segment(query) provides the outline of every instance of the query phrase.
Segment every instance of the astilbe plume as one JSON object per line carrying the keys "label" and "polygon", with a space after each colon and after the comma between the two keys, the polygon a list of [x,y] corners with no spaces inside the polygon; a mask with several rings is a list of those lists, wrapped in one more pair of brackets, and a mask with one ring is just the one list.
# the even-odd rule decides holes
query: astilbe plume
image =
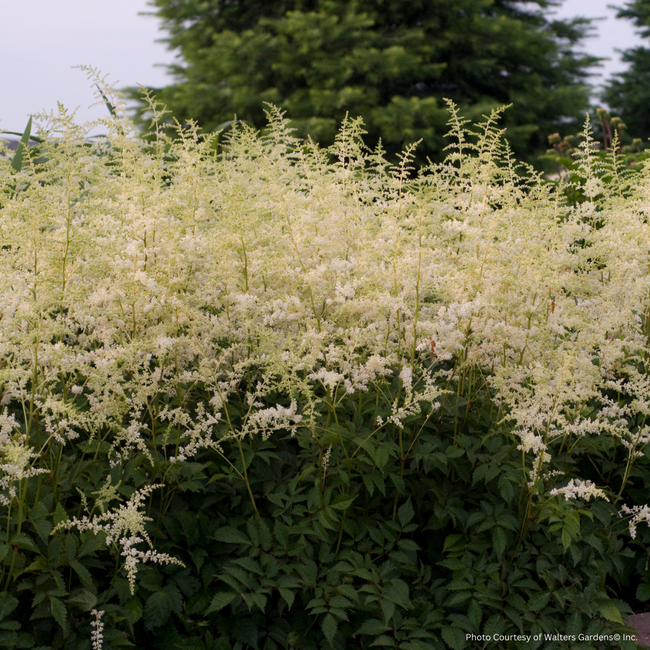
{"label": "astilbe plume", "polygon": [[[347,120],[329,152],[294,139],[288,121],[275,109],[269,111],[269,129],[263,137],[245,125],[235,125],[216,147],[215,135],[200,135],[196,127],[180,128],[174,141],[158,129],[149,143],[137,139],[115,100],[119,117],[103,120],[107,135],[89,142],[66,110],[42,118],[40,158],[29,157],[17,180],[8,170],[11,160],[0,158],[0,229],[4,244],[0,253],[0,400],[12,410],[39,414],[48,434],[35,453],[44,454],[52,443],[67,445],[79,435],[108,436],[113,463],[141,454],[153,465],[159,457],[179,463],[209,448],[223,455],[225,441],[304,427],[318,437],[322,401],[334,408],[345,397],[399,377],[402,391],[382,426],[400,426],[425,403],[437,406],[443,381],[452,382],[473,368],[481,370],[527,460],[525,468],[532,493],[540,489],[557,448],[569,438],[612,434],[624,442],[633,460],[649,440],[646,427],[632,434],[625,426],[630,415],[646,413],[645,379],[635,374],[633,357],[650,353],[643,319],[649,310],[648,171],[623,203],[614,192],[600,205],[601,184],[587,143],[580,168],[589,189],[586,202],[569,209],[533,169],[516,169],[493,116],[472,136],[452,106],[450,158],[411,175],[409,151],[396,167],[363,146],[361,121]],[[152,486],[139,490],[127,504],[91,519],[72,520],[68,525],[105,533],[121,547],[132,587],[138,561],[173,561],[153,551],[139,552],[134,544],[148,541],[140,506]],[[225,406],[241,393],[247,409],[238,422],[229,422]],[[636,398],[624,410],[608,400],[613,385]],[[184,398],[195,389],[210,397],[190,409]],[[584,416],[584,406],[596,400],[603,406],[596,415]],[[153,422],[165,433],[154,441]]]}

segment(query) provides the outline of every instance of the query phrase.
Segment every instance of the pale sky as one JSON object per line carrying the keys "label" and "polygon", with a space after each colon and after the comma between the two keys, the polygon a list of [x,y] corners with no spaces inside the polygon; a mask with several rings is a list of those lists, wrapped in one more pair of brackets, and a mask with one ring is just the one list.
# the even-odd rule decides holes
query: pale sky
{"label": "pale sky", "polygon": [[[70,109],[77,109],[78,122],[104,117],[106,110],[104,106],[88,107],[95,102],[93,88],[83,72],[72,66],[83,64],[97,68],[119,87],[141,84],[153,87],[163,86],[171,81],[159,64],[172,63],[174,56],[165,45],[154,41],[167,35],[159,29],[159,22],[155,17],[139,16],[137,12],[150,11],[146,0],[0,0],[0,19],[3,27],[0,42],[0,129],[22,132],[30,114],[55,109],[58,100]],[[607,9],[607,3],[622,4],[624,0],[566,0],[557,15],[561,17],[583,16],[608,18],[597,23],[598,36],[587,41],[583,49],[598,56],[613,57],[601,71],[606,76],[622,68],[614,49],[623,49],[642,43],[628,22],[615,20],[613,11]]]}

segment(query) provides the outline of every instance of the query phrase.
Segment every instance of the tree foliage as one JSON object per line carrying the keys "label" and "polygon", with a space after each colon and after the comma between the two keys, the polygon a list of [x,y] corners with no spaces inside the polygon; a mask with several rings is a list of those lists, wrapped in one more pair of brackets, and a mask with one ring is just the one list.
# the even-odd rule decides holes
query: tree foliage
{"label": "tree foliage", "polygon": [[[546,136],[571,120],[581,122],[588,104],[587,69],[598,60],[575,51],[575,47],[589,30],[589,20],[551,21],[546,15],[558,2],[551,0],[456,0],[352,0],[153,0],[158,16],[169,33],[168,46],[178,51],[182,61],[169,67],[177,82],[155,93],[181,123],[194,118],[204,130],[211,131],[237,117],[259,128],[265,125],[265,101],[286,109],[300,137],[309,135],[323,145],[330,145],[345,114],[364,117],[370,144],[380,140],[391,155],[420,138],[419,155],[441,159],[447,120],[444,98],[453,99],[470,119],[477,119],[499,105],[515,104],[505,119],[509,140],[517,153],[526,155],[543,147]],[[139,120],[147,121],[146,104],[140,103]],[[131,98],[139,98],[140,90],[130,89]]]}
{"label": "tree foliage", "polygon": [[[609,81],[603,94],[602,99],[607,103],[611,110],[621,117],[634,135],[645,139],[650,137],[650,115],[648,115],[647,107],[650,100],[650,49],[643,47],[636,47],[626,50],[623,54],[622,59],[624,63],[628,64],[629,68]],[[639,34],[644,38],[650,38],[650,2],[646,0],[632,0],[627,2],[624,8],[619,9],[616,17],[630,19],[639,30]]]}

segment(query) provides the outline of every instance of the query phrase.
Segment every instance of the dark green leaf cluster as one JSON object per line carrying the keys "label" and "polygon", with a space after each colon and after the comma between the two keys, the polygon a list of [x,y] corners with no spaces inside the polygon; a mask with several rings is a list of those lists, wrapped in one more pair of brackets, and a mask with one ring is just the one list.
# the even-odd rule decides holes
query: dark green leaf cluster
{"label": "dark green leaf cluster", "polygon": [[[342,400],[335,427],[317,440],[309,430],[242,440],[242,460],[233,465],[209,450],[173,466],[158,456],[153,471],[142,454],[112,467],[110,481],[117,499],[131,496],[134,488],[151,481],[163,483],[163,489],[152,496],[148,529],[157,550],[179,557],[186,567],[141,565],[133,595],[104,546],[102,533],[51,532],[68,512],[83,511],[77,493],[98,494],[106,471],[105,448],[88,440],[62,452],[54,475],[29,481],[26,513],[5,513],[13,521],[0,555],[14,570],[0,597],[0,645],[9,648],[89,648],[91,609],[105,610],[104,649],[122,647],[207,650],[358,649],[374,647],[431,650],[489,647],[466,641],[467,635],[630,633],[621,619],[631,609],[614,595],[633,574],[645,573],[621,539],[622,527],[615,508],[607,503],[575,504],[556,498],[539,504],[526,515],[521,456],[487,390],[472,393],[462,384],[451,384],[439,412],[429,409],[404,421],[404,428],[376,428],[376,420],[388,413],[371,390]],[[594,442],[590,457],[615,486],[622,471],[609,463],[613,453]],[[589,475],[591,465],[567,455],[556,457],[556,467]],[[245,464],[258,516],[241,479]],[[397,378],[381,389],[389,396],[400,396]],[[185,408],[208,397],[196,386]],[[564,648],[563,642],[543,642],[524,647]],[[603,648],[607,645],[576,643],[573,649]],[[230,419],[238,420],[236,404],[228,406]],[[639,587],[639,598],[648,598],[647,584]],[[513,648],[505,642],[488,644],[490,648]],[[235,442],[224,456],[237,457]],[[327,435],[334,444],[326,455]]]}

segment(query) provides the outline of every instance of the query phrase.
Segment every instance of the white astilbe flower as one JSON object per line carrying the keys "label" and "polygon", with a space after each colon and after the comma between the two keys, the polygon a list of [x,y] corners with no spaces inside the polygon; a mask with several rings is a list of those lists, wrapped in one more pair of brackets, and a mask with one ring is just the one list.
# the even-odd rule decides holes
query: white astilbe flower
{"label": "white astilbe flower", "polygon": [[[400,398],[396,398],[392,404],[391,413],[387,420],[395,425],[400,429],[404,429],[404,418],[421,413],[421,403],[430,403],[433,410],[439,409],[440,403],[435,401],[443,392],[439,387],[434,384],[432,377],[426,377],[424,387],[420,390],[414,390],[411,385],[412,381],[412,371],[408,366],[404,366],[400,375],[405,385],[406,391],[400,406]],[[380,424],[380,419],[376,418],[377,423]]]}
{"label": "white astilbe flower", "polygon": [[295,400],[290,403],[289,407],[278,405],[252,412],[247,418],[245,423],[241,431],[238,435],[242,437],[259,434],[264,439],[268,438],[273,431],[284,429],[294,431],[296,427],[302,420],[302,416],[297,411],[297,403]]}
{"label": "white astilbe flower", "polygon": [[598,488],[590,480],[582,481],[579,479],[571,479],[565,487],[552,489],[549,493],[551,496],[562,495],[568,500],[580,498],[588,501],[592,498],[601,498],[609,500],[604,491]]}
{"label": "white astilbe flower", "polygon": [[633,540],[636,537],[637,527],[639,523],[644,522],[650,525],[650,508],[646,505],[641,506],[637,505],[629,507],[625,504],[621,506],[621,511],[619,512],[619,516],[627,515],[630,517],[629,528],[630,534]]}
{"label": "white astilbe flower", "polygon": [[[184,461],[194,456],[202,449],[212,448],[222,453],[219,443],[213,437],[214,431],[214,427],[220,423],[222,418],[220,413],[213,415],[206,412],[204,404],[200,401],[197,406],[197,410],[196,417],[191,421],[187,418],[183,418],[184,430],[182,434],[182,440],[190,439],[183,445],[179,446],[178,456],[170,456],[170,462]],[[160,419],[166,419],[162,414]]]}
{"label": "white astilbe flower", "polygon": [[[107,545],[115,544],[121,549],[120,553],[125,562],[125,569],[132,595],[134,593],[137,568],[139,563],[152,562],[185,566],[182,562],[166,554],[160,553],[154,550],[151,540],[145,530],[145,523],[152,519],[145,516],[142,510],[144,501],[151,493],[155,489],[162,487],[159,483],[138,489],[125,504],[121,504],[115,509],[95,516],[91,519],[85,516],[81,519],[74,517],[70,520],[60,523],[52,530],[52,534],[61,529],[68,530],[75,527],[79,532],[90,531],[96,534],[105,533]],[[139,550],[134,546],[145,541],[151,549],[144,552]]]}
{"label": "white astilbe flower", "polygon": [[104,610],[91,609],[91,615],[93,615],[94,619],[90,624],[92,628],[91,635],[92,650],[102,650],[103,646],[103,633],[104,625],[101,619],[105,612]]}
{"label": "white astilbe flower", "polygon": [[129,426],[120,430],[115,436],[109,452],[109,458],[114,454],[118,459],[110,461],[112,467],[118,462],[126,462],[134,449],[139,451],[144,454],[153,466],[153,460],[147,446],[146,442],[140,432],[147,427],[139,421],[139,415],[133,417]]}
{"label": "white astilbe flower", "polygon": [[32,459],[38,456],[38,452],[28,446],[26,436],[19,432],[18,424],[13,415],[8,415],[6,409],[0,416],[0,504],[7,506],[16,498],[16,484],[25,479],[30,478],[39,474],[48,473],[48,469],[30,467]]}

